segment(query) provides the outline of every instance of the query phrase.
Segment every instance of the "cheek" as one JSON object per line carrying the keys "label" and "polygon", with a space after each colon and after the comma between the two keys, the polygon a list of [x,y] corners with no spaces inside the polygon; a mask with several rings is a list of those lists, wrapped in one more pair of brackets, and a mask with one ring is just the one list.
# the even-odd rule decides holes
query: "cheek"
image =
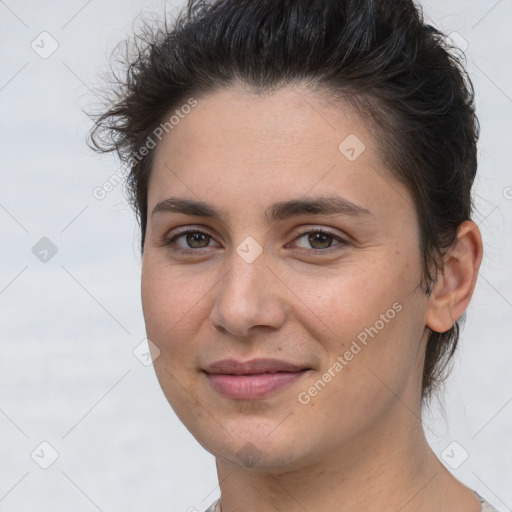
{"label": "cheek", "polygon": [[[365,388],[371,397],[374,393],[373,386],[382,387],[371,370],[393,386],[400,386],[414,368],[423,331],[422,317],[426,302],[417,289],[420,277],[419,269],[394,252],[390,256],[375,254],[360,264],[347,262],[346,268],[338,268],[332,275],[320,274],[317,279],[303,278],[294,280],[294,292],[308,308],[301,308],[300,321],[311,337],[318,341],[324,349],[323,370],[336,375],[335,381],[342,386],[338,389],[350,394],[352,390]],[[330,388],[336,394],[337,384]]]}
{"label": "cheek", "polygon": [[161,387],[170,405],[183,422],[189,422],[193,416],[200,414],[201,410],[191,407],[190,396],[196,396],[197,377],[196,370],[192,362],[197,355],[199,349],[195,342],[200,325],[201,303],[200,298],[205,296],[198,286],[177,269],[151,259],[150,254],[144,254],[141,284],[141,296],[147,336],[158,348],[160,353],[153,363],[155,372]]}
{"label": "cheek", "polygon": [[177,266],[173,267],[159,261],[148,254],[143,264],[141,284],[141,297],[147,334],[149,338],[157,345],[161,352],[160,363],[164,362],[178,372],[187,369],[186,362],[194,357],[198,351],[195,343],[204,320],[208,317],[209,303],[209,293],[215,283],[205,278],[192,278],[189,272],[185,272]]}
{"label": "cheek", "polygon": [[[396,322],[386,321],[395,319],[397,306],[393,307],[395,303],[403,303],[414,288],[419,278],[415,273],[406,268],[406,263],[394,261],[392,257],[387,257],[384,252],[375,251],[363,257],[345,260],[342,265],[327,271],[323,269],[315,274],[307,274],[299,275],[291,273],[284,279],[299,300],[294,301],[301,307],[303,321],[309,317],[308,326],[320,334],[317,339],[337,337],[341,340],[346,340],[378,322],[378,328],[384,321],[386,326]],[[379,315],[385,315],[382,320]]]}

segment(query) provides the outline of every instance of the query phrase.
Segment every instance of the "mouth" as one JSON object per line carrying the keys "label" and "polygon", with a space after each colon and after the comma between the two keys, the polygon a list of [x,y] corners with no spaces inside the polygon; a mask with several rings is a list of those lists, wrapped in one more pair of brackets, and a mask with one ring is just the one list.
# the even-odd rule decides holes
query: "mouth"
{"label": "mouth", "polygon": [[313,368],[273,359],[259,359],[243,362],[232,359],[228,359],[213,363],[203,370],[213,390],[225,398],[243,400],[251,400],[267,397],[285,388],[304,377]]}

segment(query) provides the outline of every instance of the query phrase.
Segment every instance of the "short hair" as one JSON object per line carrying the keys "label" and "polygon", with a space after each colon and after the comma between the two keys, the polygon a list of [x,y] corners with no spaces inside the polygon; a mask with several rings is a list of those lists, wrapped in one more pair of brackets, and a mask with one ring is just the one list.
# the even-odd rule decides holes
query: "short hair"
{"label": "short hair", "polygon": [[[412,196],[418,220],[422,269],[421,287],[428,296],[442,266],[442,256],[455,240],[460,223],[470,219],[473,208],[471,190],[477,167],[478,120],[475,114],[473,85],[464,68],[465,55],[452,46],[448,37],[424,21],[422,9],[411,0],[190,0],[171,23],[146,22],[133,39],[127,40],[123,50],[123,75],[116,77],[113,100],[96,116],[89,143],[96,150],[102,152],[115,151],[128,168],[126,190],[141,230],[141,254],[144,249],[148,201],[148,185],[154,149],[142,157],[138,152],[172,111],[189,98],[204,95],[236,85],[245,87],[257,94],[276,91],[289,85],[305,85],[313,91],[324,92],[350,105],[370,127],[383,162],[392,175],[406,186]],[[429,331],[422,383],[422,400],[427,399],[447,375],[447,368],[458,343],[460,323],[443,333]]]}

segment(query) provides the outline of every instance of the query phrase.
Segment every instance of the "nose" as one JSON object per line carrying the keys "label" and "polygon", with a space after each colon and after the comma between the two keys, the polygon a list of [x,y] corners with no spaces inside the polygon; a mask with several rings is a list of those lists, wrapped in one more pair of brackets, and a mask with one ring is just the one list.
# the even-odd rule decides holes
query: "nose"
{"label": "nose", "polygon": [[220,281],[215,289],[217,293],[215,297],[210,316],[210,322],[214,329],[239,337],[244,337],[249,335],[255,327],[264,327],[277,329],[285,323],[287,309],[286,304],[286,288],[269,266],[263,253],[255,261],[248,263],[234,250],[230,263],[230,269]]}

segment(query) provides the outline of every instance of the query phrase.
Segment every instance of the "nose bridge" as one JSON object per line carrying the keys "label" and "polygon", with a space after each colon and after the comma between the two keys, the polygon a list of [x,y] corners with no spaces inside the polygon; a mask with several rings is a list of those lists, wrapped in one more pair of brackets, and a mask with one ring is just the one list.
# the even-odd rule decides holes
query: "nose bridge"
{"label": "nose bridge", "polygon": [[233,335],[244,336],[253,326],[270,326],[276,328],[280,326],[284,320],[284,305],[277,288],[273,274],[268,267],[266,256],[254,246],[251,241],[243,241],[231,255],[229,263],[229,270],[223,279],[219,282],[214,304],[211,314],[211,324],[216,328],[222,328]]}

